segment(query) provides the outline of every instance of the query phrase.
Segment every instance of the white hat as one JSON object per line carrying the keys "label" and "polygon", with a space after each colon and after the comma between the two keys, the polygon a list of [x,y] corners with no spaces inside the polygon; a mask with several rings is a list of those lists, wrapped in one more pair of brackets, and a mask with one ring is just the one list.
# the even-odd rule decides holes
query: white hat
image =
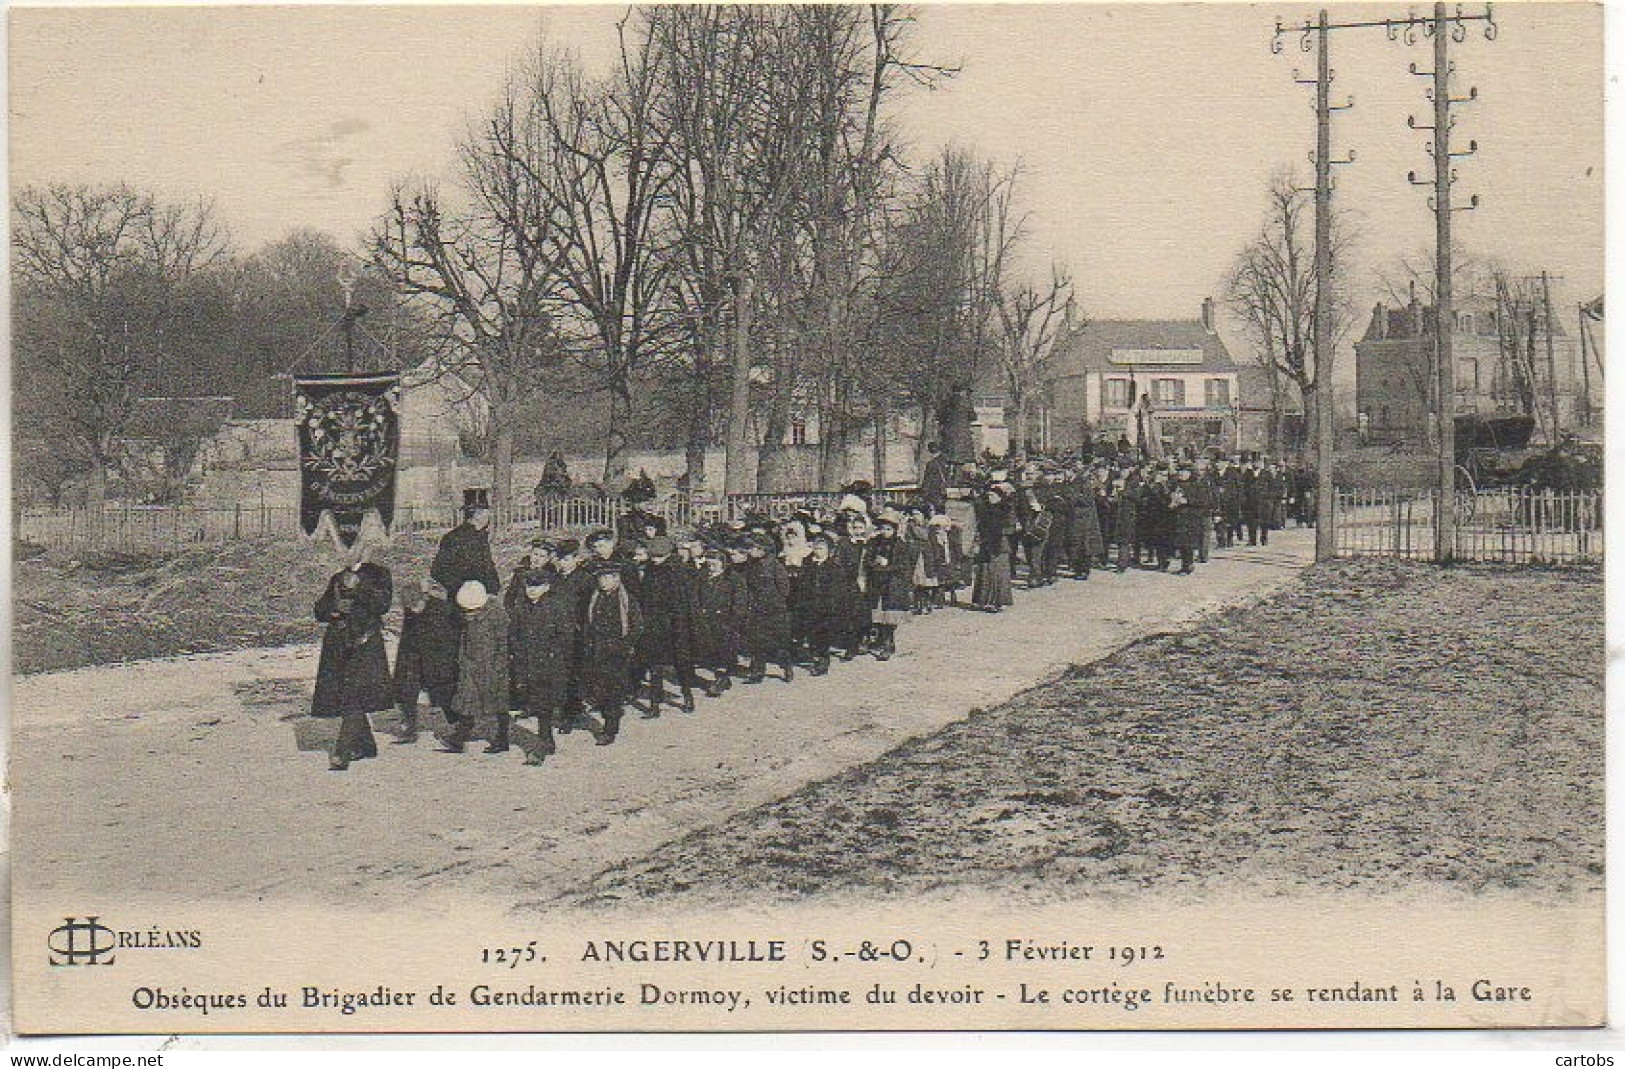
{"label": "white hat", "polygon": [[483,583],[477,580],[468,580],[463,583],[456,593],[455,599],[458,606],[466,610],[477,610],[484,607],[489,599],[489,594]]}
{"label": "white hat", "polygon": [[852,494],[847,494],[840,499],[837,507],[838,511],[853,511],[867,514],[868,508],[862,498]]}

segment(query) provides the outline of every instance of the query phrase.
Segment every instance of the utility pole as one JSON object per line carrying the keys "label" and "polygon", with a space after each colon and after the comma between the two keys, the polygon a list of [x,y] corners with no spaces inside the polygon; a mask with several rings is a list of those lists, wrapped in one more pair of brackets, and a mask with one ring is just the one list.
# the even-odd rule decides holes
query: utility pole
{"label": "utility pole", "polygon": [[[1434,159],[1433,194],[1429,202],[1435,217],[1434,391],[1436,396],[1437,475],[1434,544],[1436,562],[1443,564],[1454,560],[1456,540],[1455,457],[1455,363],[1453,355],[1454,308],[1452,277],[1452,213],[1473,210],[1480,202],[1475,193],[1464,206],[1453,206],[1450,189],[1456,178],[1452,160],[1476,154],[1478,144],[1472,140],[1465,151],[1451,152],[1450,131],[1454,124],[1452,106],[1477,100],[1477,89],[1473,87],[1465,97],[1450,96],[1450,77],[1454,70],[1447,53],[1450,40],[1465,41],[1467,21],[1483,21],[1485,38],[1493,41],[1498,33],[1489,4],[1480,15],[1466,15],[1459,4],[1454,15],[1447,15],[1445,3],[1436,2],[1432,19],[1424,22],[1424,31],[1433,37],[1434,69],[1430,72],[1410,66],[1411,74],[1433,80],[1428,94],[1433,104],[1433,126],[1418,126],[1413,115],[1406,121],[1412,129],[1432,131],[1430,151]],[[1414,184],[1428,184],[1411,172],[1407,178]]]}
{"label": "utility pole", "polygon": [[1550,404],[1552,435],[1551,446],[1557,446],[1560,435],[1560,422],[1554,340],[1555,324],[1550,287],[1550,279],[1546,271],[1542,271],[1540,278],[1542,287],[1545,317],[1544,328],[1548,369],[1548,391]]}
{"label": "utility pole", "polygon": [[[1451,303],[1450,280],[1450,183],[1454,180],[1448,139],[1451,105],[1476,98],[1476,89],[1469,97],[1453,100],[1449,95],[1448,39],[1465,40],[1467,21],[1482,21],[1486,38],[1493,40],[1498,32],[1488,3],[1482,14],[1466,15],[1459,4],[1454,15],[1447,15],[1444,3],[1436,3],[1432,19],[1409,14],[1406,18],[1332,23],[1323,9],[1317,21],[1307,21],[1291,32],[1277,19],[1271,51],[1280,54],[1285,33],[1299,32],[1301,52],[1318,47],[1318,73],[1312,84],[1317,86],[1316,213],[1316,284],[1313,341],[1315,351],[1317,419],[1317,560],[1330,558],[1335,548],[1333,484],[1331,471],[1334,403],[1331,374],[1332,360],[1328,302],[1331,271],[1330,228],[1330,165],[1354,160],[1330,160],[1329,145],[1330,83],[1334,73],[1329,66],[1329,34],[1335,30],[1384,28],[1389,40],[1416,44],[1418,29],[1434,37],[1435,71],[1422,73],[1411,63],[1411,73],[1433,77],[1434,126],[1420,128],[1411,117],[1410,128],[1434,130],[1436,250],[1435,371],[1439,504],[1435,511],[1435,554],[1441,564],[1454,558],[1454,367],[1450,345]],[[1475,144],[1457,156],[1469,155],[1477,149]],[[1477,206],[1476,195],[1466,209]],[[1410,181],[1421,185],[1412,171]]]}
{"label": "utility pole", "polygon": [[1335,554],[1335,486],[1333,476],[1335,448],[1335,418],[1332,382],[1333,353],[1329,315],[1329,282],[1333,271],[1330,242],[1331,202],[1330,113],[1329,21],[1326,9],[1319,12],[1316,94],[1317,130],[1315,188],[1315,283],[1312,340],[1315,367],[1316,465],[1316,560],[1330,560]]}
{"label": "utility pole", "polygon": [[1434,5],[1434,69],[1433,73],[1435,192],[1434,212],[1436,228],[1435,349],[1438,487],[1435,508],[1435,560],[1441,565],[1454,559],[1456,530],[1455,507],[1455,404],[1453,342],[1454,325],[1451,242],[1451,176],[1449,143],[1450,117],[1448,38],[1442,1]]}

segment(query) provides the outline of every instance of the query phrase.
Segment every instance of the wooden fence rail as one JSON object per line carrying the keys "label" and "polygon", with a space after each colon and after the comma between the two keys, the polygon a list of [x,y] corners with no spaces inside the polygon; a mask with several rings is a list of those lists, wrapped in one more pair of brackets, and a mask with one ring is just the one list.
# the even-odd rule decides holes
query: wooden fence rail
{"label": "wooden fence rail", "polygon": [[[1551,491],[1511,488],[1457,493],[1457,526],[1454,555],[1457,560],[1519,564],[1542,563],[1555,564],[1597,562],[1603,557],[1603,493],[1596,491]],[[1338,557],[1375,556],[1433,561],[1436,491],[1347,489],[1338,491],[1334,522],[1334,541]]]}

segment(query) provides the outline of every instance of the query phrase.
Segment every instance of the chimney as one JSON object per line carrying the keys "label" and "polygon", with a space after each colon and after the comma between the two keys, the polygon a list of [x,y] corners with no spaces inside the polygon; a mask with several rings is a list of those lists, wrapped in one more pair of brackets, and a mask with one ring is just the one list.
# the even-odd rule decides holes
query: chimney
{"label": "chimney", "polygon": [[1383,302],[1376,302],[1373,313],[1373,330],[1374,340],[1385,340],[1388,332],[1388,323],[1387,310]]}
{"label": "chimney", "polygon": [[1202,303],[1201,320],[1205,331],[1210,334],[1216,332],[1215,303],[1213,297],[1206,297]]}

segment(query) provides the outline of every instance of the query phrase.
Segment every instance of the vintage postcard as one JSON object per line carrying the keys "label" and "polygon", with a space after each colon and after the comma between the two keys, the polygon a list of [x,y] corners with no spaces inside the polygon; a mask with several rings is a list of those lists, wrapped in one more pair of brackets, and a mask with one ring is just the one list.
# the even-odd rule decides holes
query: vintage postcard
{"label": "vintage postcard", "polygon": [[14,1023],[21,1034],[1578,1027],[1603,1025],[1603,12],[1594,3],[900,5],[13,7],[9,18],[13,624],[10,636]]}

